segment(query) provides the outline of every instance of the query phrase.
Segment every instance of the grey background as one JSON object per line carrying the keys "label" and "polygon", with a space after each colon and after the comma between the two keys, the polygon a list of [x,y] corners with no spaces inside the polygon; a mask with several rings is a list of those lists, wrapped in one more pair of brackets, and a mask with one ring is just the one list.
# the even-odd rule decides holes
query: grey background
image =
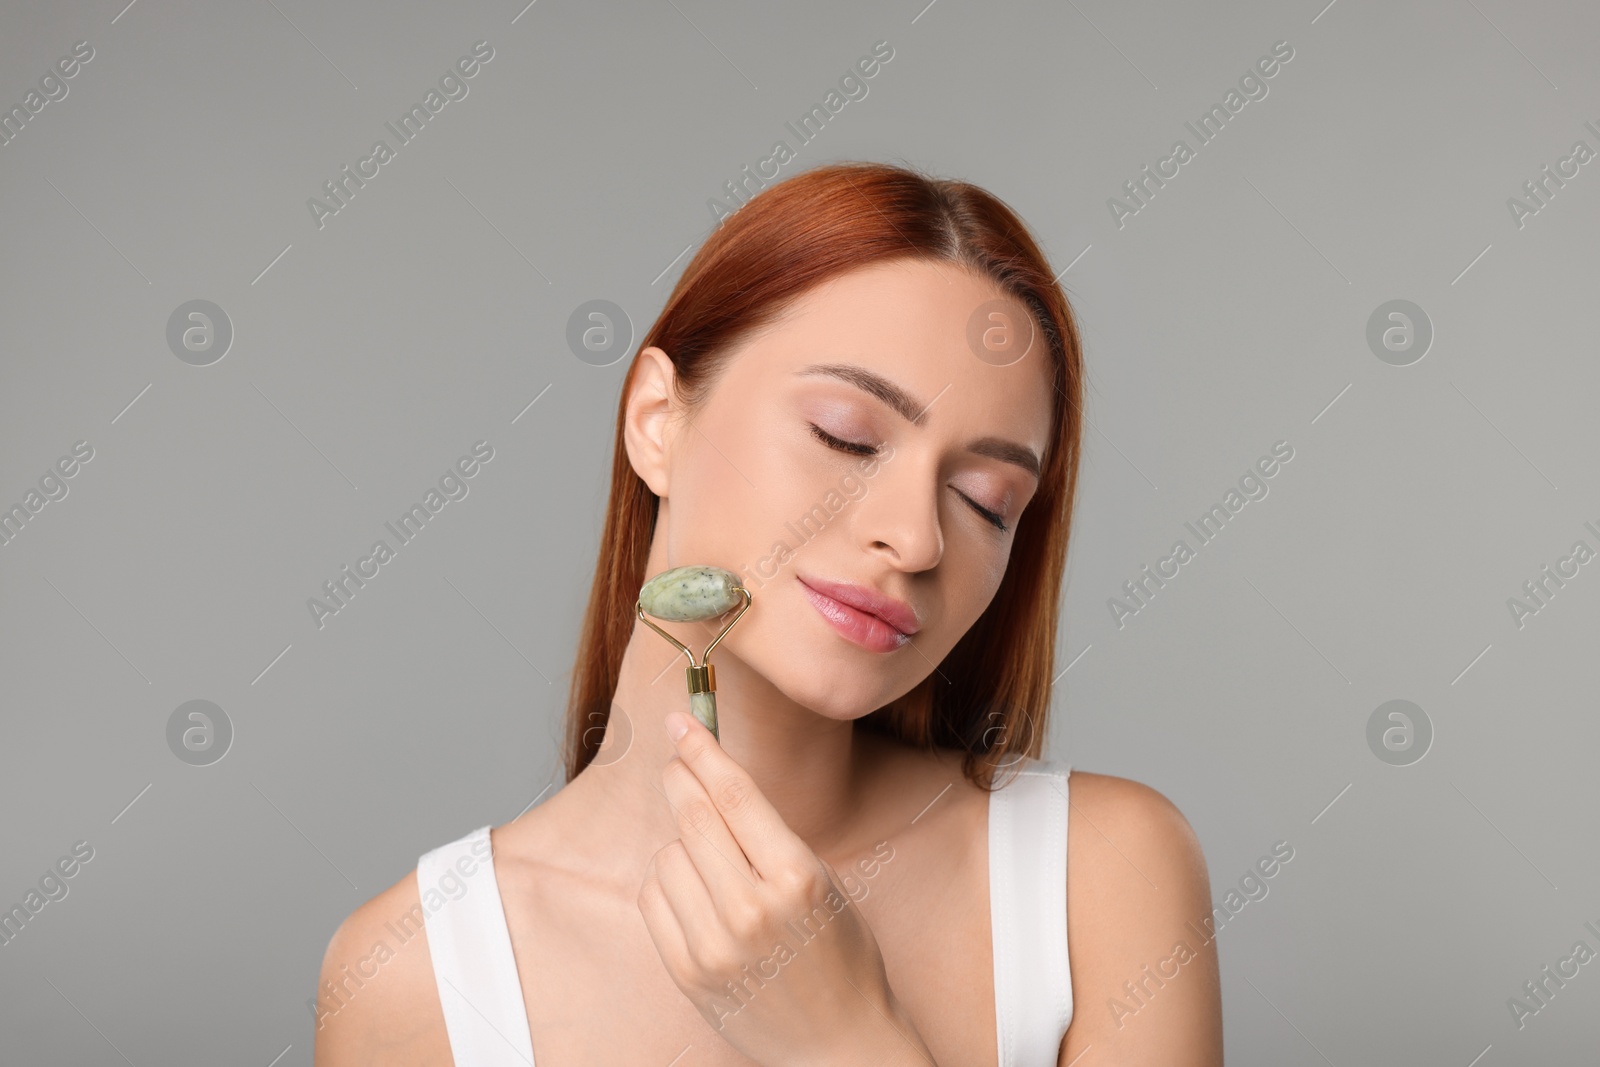
{"label": "grey background", "polygon": [[[0,555],[0,902],[11,906],[79,839],[96,853],[0,956],[0,1020],[9,1062],[309,1064],[316,969],[333,927],[437,844],[520,813],[559,777],[559,718],[603,505],[617,392],[627,360],[595,368],[567,349],[567,317],[585,300],[615,300],[641,334],[714,220],[706,205],[882,39],[895,54],[782,175],[841,158],[901,161],[987,186],[1036,229],[1082,316],[1090,374],[1086,445],[1049,750],[1082,768],[1140,779],[1172,797],[1199,832],[1218,899],[1279,839],[1296,855],[1220,935],[1228,1057],[1234,1064],[1565,1064],[1596,1048],[1600,963],[1592,963],[1519,1031],[1506,1001],[1600,922],[1595,770],[1600,563],[1591,563],[1520,629],[1506,602],[1600,522],[1593,320],[1600,161],[1590,163],[1519,229],[1506,201],[1600,124],[1600,9],[1579,3],[1174,3],[610,4],[319,5],[293,0],[227,5],[113,2],[0,8],[0,105],[10,109],[80,39],[95,56],[0,154],[0,505],[11,507],[80,439],[95,455]],[[318,631],[304,605],[481,438],[496,456],[347,608]],[[1146,608],[1119,629],[1106,604],[1280,439],[1295,458]],[[1106,204],[1281,39],[1295,50],[1268,87],[1121,229]],[[320,231],[305,205],[481,39],[495,58]],[[181,362],[165,342],[168,316],[194,298],[219,304],[235,330],[227,356],[205,368]],[[1392,367],[1366,345],[1368,316],[1392,298],[1419,304],[1435,330],[1423,360]],[[1422,761],[1393,767],[1367,747],[1368,716],[1391,698],[1424,708],[1435,735]],[[221,706],[235,733],[224,760],[197,768],[168,749],[168,718],[196,698]],[[1077,1012],[1108,1010],[1080,990]]]}

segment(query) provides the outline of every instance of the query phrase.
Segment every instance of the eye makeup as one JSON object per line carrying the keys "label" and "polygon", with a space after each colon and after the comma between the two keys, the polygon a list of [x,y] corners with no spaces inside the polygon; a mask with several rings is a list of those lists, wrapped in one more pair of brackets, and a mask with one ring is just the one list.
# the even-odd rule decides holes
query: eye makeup
{"label": "eye makeup", "polygon": [[[881,446],[849,441],[834,436],[813,423],[808,423],[809,430],[814,437],[828,447],[847,454],[862,456],[876,455],[880,453]],[[981,517],[1000,532],[1005,532],[1009,529],[1002,514],[985,507],[960,490],[955,489],[958,495]]]}

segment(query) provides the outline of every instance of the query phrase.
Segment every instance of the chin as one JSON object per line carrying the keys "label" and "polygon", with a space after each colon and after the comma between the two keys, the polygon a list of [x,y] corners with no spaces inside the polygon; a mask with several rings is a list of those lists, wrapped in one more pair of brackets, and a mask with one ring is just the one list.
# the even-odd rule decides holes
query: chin
{"label": "chin", "polygon": [[795,703],[831,720],[850,721],[863,717],[892,700],[895,694],[885,690],[886,677],[882,669],[856,660],[870,655],[825,633],[820,641],[813,635],[784,628],[788,632],[775,637],[752,630],[741,648],[727,648],[738,627],[711,655],[714,663],[723,655],[758,676]]}
{"label": "chin", "polygon": [[779,686],[798,703],[827,718],[843,721],[859,719],[890,702],[917,682],[913,680],[901,687],[894,686],[896,675],[886,669],[881,658],[840,639],[829,632],[811,640],[796,642],[796,654],[777,667],[784,677]]}
{"label": "chin", "polygon": [[888,697],[878,691],[878,686],[854,687],[844,684],[836,677],[830,677],[825,671],[819,672],[814,670],[808,672],[807,677],[799,681],[801,689],[792,695],[796,702],[825,718],[843,722],[853,721],[863,717],[887,702]]}

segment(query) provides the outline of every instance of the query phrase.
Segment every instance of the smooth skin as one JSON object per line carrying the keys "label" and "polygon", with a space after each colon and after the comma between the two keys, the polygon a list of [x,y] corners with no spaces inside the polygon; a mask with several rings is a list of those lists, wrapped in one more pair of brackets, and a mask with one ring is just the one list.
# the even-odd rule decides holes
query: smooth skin
{"label": "smooth skin", "polygon": [[[1033,355],[1001,368],[967,349],[968,315],[1003,294],[985,278],[954,265],[901,259],[856,270],[808,292],[776,324],[743,342],[692,416],[674,396],[672,363],[659,348],[644,349],[623,413],[628,460],[661,502],[646,574],[693,562],[724,566],[746,579],[755,602],[715,651],[721,745],[695,724],[676,742],[665,729],[686,707],[682,656],[641,622],[633,627],[598,759],[524,815],[492,830],[494,867],[516,958],[538,1067],[631,1063],[694,1065],[987,1065],[997,1062],[987,867],[987,795],[961,777],[959,752],[925,752],[854,730],[853,721],[907,691],[934,669],[990,603],[1006,568],[1014,529],[1038,486],[1030,472],[971,444],[996,436],[1043,455],[1049,429],[1048,368]],[[1209,877],[1197,838],[1179,810],[1156,790],[1124,778],[1075,771],[1070,778],[1066,903],[1074,1012],[1058,1065],[1215,1067],[1223,1062],[1216,947],[1197,934],[1211,914]],[[421,915],[415,871],[355,910],[333,934],[322,965],[317,1067],[452,1063],[426,936],[396,937],[401,917]],[[797,575],[858,583],[909,602],[922,627],[903,648],[874,653],[844,639],[804,597]],[[849,903],[786,960],[774,960],[774,928],[802,905],[828,901]],[[772,975],[736,1013],[717,1006],[715,984],[746,965]],[[722,628],[721,620],[672,628],[682,642],[699,649]],[[790,525],[821,505],[831,517],[797,547]],[[820,364],[861,368],[850,380],[815,370]],[[911,401],[898,411],[885,381]]]}

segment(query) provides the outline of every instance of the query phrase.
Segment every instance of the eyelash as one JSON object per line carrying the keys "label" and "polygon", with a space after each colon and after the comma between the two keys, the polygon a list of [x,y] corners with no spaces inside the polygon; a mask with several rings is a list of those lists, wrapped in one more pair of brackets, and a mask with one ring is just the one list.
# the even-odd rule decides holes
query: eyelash
{"label": "eyelash", "polygon": [[[829,434],[814,424],[808,424],[813,435],[830,448],[853,455],[878,455],[879,448],[855,442],[843,441]],[[957,489],[958,494],[983,518],[1001,532],[1006,532],[1009,528],[1004,522],[1002,517],[978,504]]]}

